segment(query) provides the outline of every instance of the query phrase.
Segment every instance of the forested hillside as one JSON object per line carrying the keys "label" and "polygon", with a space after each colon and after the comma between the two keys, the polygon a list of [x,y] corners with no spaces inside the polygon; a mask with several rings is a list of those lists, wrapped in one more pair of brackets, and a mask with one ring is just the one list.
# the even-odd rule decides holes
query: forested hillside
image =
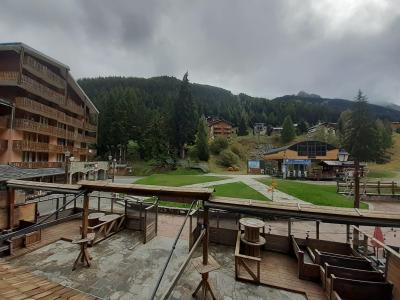
{"label": "forested hillside", "polygon": [[[173,135],[171,121],[174,100],[177,98],[182,81],[173,77],[164,76],[146,79],[142,78],[109,77],[103,78],[81,79],[79,83],[100,111],[99,134],[99,154],[107,152],[106,146],[124,144],[129,140],[145,141],[144,134],[149,131],[151,127],[158,126],[152,130],[162,129],[164,137]],[[294,123],[304,121],[311,125],[321,121],[337,122],[341,112],[351,107],[352,101],[340,99],[328,99],[304,93],[294,96],[284,96],[271,100],[253,97],[244,94],[234,95],[229,91],[221,88],[205,85],[190,83],[190,88],[197,116],[210,115],[221,117],[237,125],[242,121],[251,126],[258,121],[274,126],[281,125],[286,116],[290,116]],[[400,111],[375,105],[368,104],[371,111],[377,118],[400,121]]]}

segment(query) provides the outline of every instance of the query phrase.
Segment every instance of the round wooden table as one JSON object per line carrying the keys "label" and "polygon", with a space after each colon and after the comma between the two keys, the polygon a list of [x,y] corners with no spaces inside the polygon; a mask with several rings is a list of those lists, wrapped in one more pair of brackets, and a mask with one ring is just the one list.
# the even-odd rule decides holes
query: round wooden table
{"label": "round wooden table", "polygon": [[106,215],[104,214],[106,213],[99,212],[97,213],[90,213],[88,216],[88,225],[91,227],[95,226],[99,224],[99,219]]}
{"label": "round wooden table", "polygon": [[245,245],[245,249],[246,255],[260,257],[261,251],[260,251],[262,244],[263,246],[266,242],[265,238],[260,235],[260,228],[262,228],[266,225],[263,221],[255,218],[243,218],[238,221],[244,228],[244,233],[241,234],[241,240]]}
{"label": "round wooden table", "polygon": [[99,222],[101,223],[103,222],[107,222],[112,221],[120,217],[120,215],[116,214],[108,214],[110,215],[105,215],[99,218]]}

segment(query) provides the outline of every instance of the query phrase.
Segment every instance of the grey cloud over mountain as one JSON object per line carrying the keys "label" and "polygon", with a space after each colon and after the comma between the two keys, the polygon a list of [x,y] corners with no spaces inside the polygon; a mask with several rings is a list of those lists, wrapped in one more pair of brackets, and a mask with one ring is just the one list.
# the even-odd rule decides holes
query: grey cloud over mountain
{"label": "grey cloud over mountain", "polygon": [[192,81],[219,86],[233,91],[271,98],[285,94],[293,94],[303,90],[329,97],[353,98],[359,88],[366,92],[372,102],[394,102],[400,105],[400,1],[396,0],[301,0],[252,0],[248,1],[230,0],[198,1],[170,0],[122,1],[88,0],[84,1],[62,0],[38,0],[34,1],[2,0],[0,8],[0,42],[22,41],[69,65],[75,77],[86,77],[116,75],[146,77],[162,75],[171,75],[180,77],[188,70]]}

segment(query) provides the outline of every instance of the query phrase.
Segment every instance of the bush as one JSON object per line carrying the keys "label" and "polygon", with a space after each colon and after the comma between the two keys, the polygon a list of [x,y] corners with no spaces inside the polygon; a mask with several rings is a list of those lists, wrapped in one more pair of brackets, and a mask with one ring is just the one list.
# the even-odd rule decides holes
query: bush
{"label": "bush", "polygon": [[218,137],[211,143],[210,147],[210,151],[214,154],[217,155],[221,153],[221,151],[222,151],[228,148],[229,144],[227,139],[222,137]]}
{"label": "bush", "polygon": [[400,134],[400,128],[398,128],[394,131],[397,131],[395,132]]}
{"label": "bush", "polygon": [[245,159],[246,157],[245,151],[242,145],[237,143],[232,145],[231,144],[230,150],[231,148],[231,151],[235,154],[241,159]]}
{"label": "bush", "polygon": [[220,154],[219,158],[217,159],[217,163],[225,167],[231,167],[237,163],[239,159],[237,155],[230,150],[228,149],[224,149]]}
{"label": "bush", "polygon": [[189,148],[188,152],[188,156],[191,161],[193,161],[197,162],[199,160],[198,155],[198,151],[196,146],[193,146]]}

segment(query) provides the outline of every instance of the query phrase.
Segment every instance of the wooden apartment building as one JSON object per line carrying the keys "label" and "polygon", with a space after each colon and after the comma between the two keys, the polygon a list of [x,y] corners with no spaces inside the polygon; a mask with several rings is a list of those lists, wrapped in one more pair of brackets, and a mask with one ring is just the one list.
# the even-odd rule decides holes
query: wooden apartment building
{"label": "wooden apartment building", "polygon": [[0,164],[10,164],[23,168],[35,168],[60,167],[65,158],[65,153],[69,152],[76,160],[85,161],[95,152],[90,145],[96,144],[98,111],[90,100],[71,75],[69,67],[46,55],[22,43],[2,43],[0,47]]}
{"label": "wooden apartment building", "polygon": [[231,123],[223,119],[211,117],[208,117],[207,120],[209,131],[209,138],[212,140],[219,136],[221,136],[227,138],[231,137],[231,136],[233,132],[233,128]]}

